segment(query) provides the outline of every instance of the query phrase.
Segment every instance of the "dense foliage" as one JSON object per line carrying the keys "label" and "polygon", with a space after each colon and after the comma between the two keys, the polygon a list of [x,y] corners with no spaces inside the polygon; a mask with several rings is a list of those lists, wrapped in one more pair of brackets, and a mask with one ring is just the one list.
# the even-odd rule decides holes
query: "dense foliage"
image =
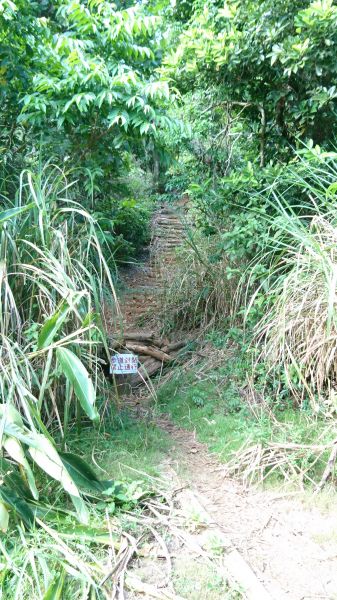
{"label": "dense foliage", "polygon": [[[148,242],[151,211],[156,198],[172,202],[187,192],[195,231],[177,258],[177,272],[164,298],[170,328],[216,327],[222,332],[231,327],[241,340],[245,329],[244,352],[255,357],[259,393],[268,384],[271,398],[294,398],[295,404],[332,417],[336,411],[336,237],[337,156],[335,152],[337,97],[336,79],[337,7],[335,0],[148,0],[131,1],[83,0],[0,0],[0,415],[1,433],[0,530],[22,533],[37,525],[54,538],[45,522],[50,517],[56,530],[62,519],[89,521],[89,499],[100,510],[113,512],[117,503],[132,502],[134,497],[113,481],[101,480],[86,462],[68,451],[69,431],[86,423],[98,428],[102,413],[108,411],[113,395],[101,371],[109,359],[105,315],[118,316],[116,289],[119,263],[133,261]],[[50,575],[59,559],[55,556],[36,598],[57,598],[63,593],[64,571],[76,580],[81,574],[71,566],[74,553],[61,560],[60,593]],[[97,575],[83,567],[81,584],[70,589],[70,597],[102,597]],[[9,550],[1,547],[8,565],[0,582],[18,586],[16,596],[20,596],[21,576],[11,565]],[[58,499],[53,509],[43,491],[46,480]],[[47,573],[42,558],[38,568]]]}
{"label": "dense foliage", "polygon": [[[320,397],[325,387],[333,386],[333,354],[328,343],[335,310],[327,299],[333,292],[334,282],[328,273],[334,269],[327,254],[326,236],[333,230],[335,221],[336,158],[335,149],[336,108],[335,63],[337,5],[331,0],[286,2],[282,0],[238,2],[233,0],[196,2],[178,2],[170,17],[172,22],[171,34],[177,41],[172,52],[166,55],[161,72],[171,77],[181,93],[178,110],[182,118],[190,123],[190,136],[177,137],[171,141],[178,160],[170,169],[166,187],[169,197],[187,191],[191,198],[196,222],[204,237],[195,238],[180,263],[185,277],[180,272],[172,288],[180,291],[179,302],[169,308],[180,323],[212,322],[219,319],[228,326],[230,316],[241,327],[244,320],[247,335],[267,346],[262,360],[270,361],[276,374],[298,399],[308,398],[316,411],[325,404]],[[314,276],[319,288],[314,303],[312,290],[304,290]],[[297,303],[292,289],[297,286],[300,291]],[[323,319],[317,324],[315,309]],[[288,313],[293,317],[288,324],[285,317]]]}
{"label": "dense foliage", "polygon": [[[176,126],[165,112],[170,96],[167,80],[157,72],[165,45],[158,7],[124,2],[115,4],[101,0],[44,2],[0,0],[0,149],[0,338],[0,409],[1,435],[0,530],[12,533],[8,545],[0,548],[7,560],[9,553],[16,557],[16,541],[12,534],[40,528],[51,540],[78,518],[85,525],[89,520],[88,500],[96,504],[98,512],[115,511],[115,506],[134,502],[135,492],[111,480],[102,480],[82,458],[69,451],[69,433],[75,425],[78,434],[86,421],[98,429],[101,413],[109,413],[114,398],[101,369],[110,359],[106,335],[105,308],[113,319],[118,313],[115,289],[116,261],[129,261],[148,240],[148,226],[162,148],[161,136]],[[1,574],[1,586],[17,595],[27,594],[36,597],[62,597],[66,573],[79,582],[66,593],[101,595],[96,581],[100,576],[78,558],[79,572],[71,549],[64,542],[48,559],[37,552],[34,574],[19,575],[16,567],[8,566]],[[103,533],[83,525],[82,533],[93,541]],[[20,568],[25,574],[24,552]]]}

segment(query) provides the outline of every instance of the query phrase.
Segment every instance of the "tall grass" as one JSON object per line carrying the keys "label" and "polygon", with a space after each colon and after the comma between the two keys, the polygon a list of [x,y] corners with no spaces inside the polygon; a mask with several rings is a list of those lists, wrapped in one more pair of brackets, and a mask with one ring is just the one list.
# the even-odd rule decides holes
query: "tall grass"
{"label": "tall grass", "polygon": [[204,236],[201,232],[190,233],[188,241],[177,251],[173,265],[169,262],[169,268],[165,280],[163,302],[163,315],[168,327],[173,328],[191,329],[202,328],[219,323],[229,316],[233,296],[236,288],[235,279],[230,277],[229,263],[221,251],[219,253],[219,241],[216,235],[212,236]]}
{"label": "tall grass", "polygon": [[[99,418],[97,407],[97,391],[103,382],[100,366],[102,351],[108,352],[104,332],[102,307],[105,293],[114,298],[114,287],[98,238],[95,221],[74,198],[73,185],[68,182],[65,173],[52,164],[48,164],[36,174],[25,170],[21,175],[15,201],[3,198],[0,220],[0,442],[2,451],[12,464],[17,464],[33,498],[37,501],[39,493],[32,467],[37,466],[60,483],[71,498],[81,519],[86,521],[87,513],[79,488],[56,448],[52,434],[56,426],[65,449],[70,419],[76,415],[79,423],[82,416],[96,422]],[[13,494],[9,484],[0,486],[1,529],[7,529],[9,511],[26,518],[19,505],[18,494]]]}
{"label": "tall grass", "polygon": [[[283,366],[289,386],[300,401],[307,397],[315,411],[337,412],[337,389],[336,385],[337,369],[337,211],[335,205],[335,195],[337,187],[335,181],[337,171],[335,161],[322,161],[322,165],[313,169],[308,163],[308,172],[301,168],[301,175],[294,173],[291,180],[304,191],[307,197],[307,204],[301,206],[301,211],[297,212],[275,190],[273,210],[277,213],[278,231],[269,248],[271,264],[267,280],[261,284],[268,288],[265,300],[265,312],[256,329],[256,334],[264,349],[261,356],[275,371]],[[254,297],[249,306],[254,305]]]}

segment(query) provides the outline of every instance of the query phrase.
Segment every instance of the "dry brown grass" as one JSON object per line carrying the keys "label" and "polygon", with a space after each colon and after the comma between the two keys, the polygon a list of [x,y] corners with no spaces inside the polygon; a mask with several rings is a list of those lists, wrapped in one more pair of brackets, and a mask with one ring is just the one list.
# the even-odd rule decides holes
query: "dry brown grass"
{"label": "dry brown grass", "polygon": [[187,329],[201,328],[220,321],[229,316],[233,297],[236,291],[236,281],[228,277],[228,262],[224,256],[218,256],[217,237],[213,236],[206,237],[199,233],[195,233],[184,245],[177,250],[174,262],[167,271],[163,270],[164,284],[164,289],[162,301],[163,311],[169,327]]}
{"label": "dry brown grass", "polygon": [[328,408],[331,413],[337,411],[337,294],[337,228],[335,223],[317,215],[306,229],[293,222],[290,231],[296,243],[288,248],[283,260],[282,269],[284,274],[279,276],[269,293],[270,307],[260,322],[257,331],[257,338],[264,343],[263,360],[267,359],[273,368],[283,364],[290,385],[296,395],[309,396],[314,410]]}

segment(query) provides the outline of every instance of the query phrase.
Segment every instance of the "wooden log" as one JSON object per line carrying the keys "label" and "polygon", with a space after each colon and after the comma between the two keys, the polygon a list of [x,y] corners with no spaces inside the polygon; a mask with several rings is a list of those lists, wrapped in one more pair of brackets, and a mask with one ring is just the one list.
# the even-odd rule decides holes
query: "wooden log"
{"label": "wooden log", "polygon": [[155,231],[153,235],[155,236],[156,235],[158,231],[167,232],[171,231],[173,232],[175,231],[180,232],[185,230],[185,227],[182,225],[174,223],[175,224],[169,223],[161,223],[157,225],[157,229]]}
{"label": "wooden log", "polygon": [[150,355],[140,354],[142,355],[138,355],[139,362],[141,362],[143,364],[150,361],[154,360],[156,360],[149,356]]}
{"label": "wooden log", "polygon": [[136,341],[137,342],[153,341],[156,334],[152,331],[126,331],[123,336],[124,340]]}
{"label": "wooden log", "polygon": [[148,360],[140,366],[138,370],[143,373],[147,372],[153,368],[151,367],[158,366],[162,366],[162,362],[155,359],[151,357],[148,357]]}
{"label": "wooden log", "polygon": [[154,231],[154,236],[158,229],[163,229],[165,228],[166,230],[171,229],[173,230],[181,228],[181,223],[173,220],[168,220],[166,221],[161,221],[156,223],[156,227]]}
{"label": "wooden log", "polygon": [[142,383],[155,374],[163,367],[163,363],[160,361],[154,360],[153,364],[148,364],[144,370],[142,367],[139,369],[139,373],[132,378],[131,383],[130,381],[132,387],[133,386],[138,385]]}
{"label": "wooden log", "polygon": [[182,236],[177,235],[176,232],[172,232],[169,234],[168,234],[165,232],[158,232],[156,235],[156,239],[161,238],[169,240],[178,240],[182,239]]}
{"label": "wooden log", "polygon": [[158,222],[156,223],[156,227],[152,235],[156,235],[157,231],[160,230],[173,230],[171,231],[178,230],[182,230],[185,228],[179,222],[168,221],[164,222]]}
{"label": "wooden log", "polygon": [[162,362],[166,362],[171,361],[170,355],[152,346],[147,346],[139,344],[134,344],[131,342],[126,342],[125,345],[128,349],[138,354],[143,354],[151,356],[161,361]]}
{"label": "wooden log", "polygon": [[166,348],[165,352],[169,353],[174,351],[175,350],[179,350],[185,346],[186,346],[186,341],[181,340],[178,342],[172,342],[166,346]]}

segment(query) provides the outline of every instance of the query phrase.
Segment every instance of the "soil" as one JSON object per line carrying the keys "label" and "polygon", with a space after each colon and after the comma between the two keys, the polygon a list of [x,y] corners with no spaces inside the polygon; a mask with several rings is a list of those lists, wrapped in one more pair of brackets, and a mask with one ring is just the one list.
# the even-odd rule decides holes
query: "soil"
{"label": "soil", "polygon": [[[266,593],[263,597],[279,600],[337,599],[337,512],[333,505],[333,496],[318,495],[308,498],[305,493],[295,493],[283,494],[275,490],[246,489],[241,483],[224,477],[224,467],[208,449],[197,441],[192,433],[178,427],[171,422],[168,416],[154,417],[156,425],[171,436],[173,443],[161,470],[172,490],[178,487],[187,489],[208,514],[208,527],[221,534],[228,547],[236,552],[235,559],[242,558],[256,576],[256,581],[261,583]],[[166,271],[174,268],[174,250],[184,238],[184,218],[175,209],[163,206],[158,209],[153,221],[153,237],[150,255],[138,266],[128,270],[124,275],[126,291],[121,307],[126,327],[133,329],[156,327],[159,334],[162,325],[156,316],[159,312],[158,299],[163,280],[163,264]],[[233,594],[214,596],[212,588],[187,593],[187,598],[234,598]],[[185,571],[190,573],[189,552],[187,548],[176,552],[176,561],[180,566],[187,560]],[[252,590],[243,591],[241,597],[262,600],[263,590],[253,586]],[[135,393],[131,398],[131,403],[139,405],[139,399],[147,396],[145,391]],[[151,409],[144,405],[138,416]],[[145,577],[150,577],[149,572],[139,567]],[[129,598],[145,597],[143,593]],[[157,568],[153,562],[152,571]]]}

